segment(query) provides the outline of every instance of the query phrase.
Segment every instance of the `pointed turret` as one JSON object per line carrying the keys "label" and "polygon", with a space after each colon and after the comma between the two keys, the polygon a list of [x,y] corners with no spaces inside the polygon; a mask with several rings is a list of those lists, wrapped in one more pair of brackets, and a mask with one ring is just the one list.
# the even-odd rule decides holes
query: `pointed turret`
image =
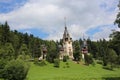
{"label": "pointed turret", "polygon": [[63,41],[70,41],[70,39],[71,39],[67,29],[67,28],[66,26],[64,32],[63,37]]}
{"label": "pointed turret", "polygon": [[64,56],[67,56],[71,59],[73,59],[73,50],[72,43],[72,39],[69,34],[67,29],[66,22],[65,20],[65,28],[63,36],[63,53],[60,54],[60,59],[63,59]]}

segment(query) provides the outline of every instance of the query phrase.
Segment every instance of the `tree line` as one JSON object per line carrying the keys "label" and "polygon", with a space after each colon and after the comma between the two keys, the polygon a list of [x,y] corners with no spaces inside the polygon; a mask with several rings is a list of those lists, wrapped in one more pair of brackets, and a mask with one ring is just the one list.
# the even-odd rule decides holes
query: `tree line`
{"label": "tree line", "polygon": [[[8,25],[7,20],[4,24],[0,24],[0,78],[2,78],[6,80],[24,80],[26,77],[27,73],[29,69],[29,64],[27,62],[32,59],[33,60],[35,58],[39,58],[41,55],[41,45],[43,45],[43,44],[47,46],[47,50],[49,54],[47,57],[47,60],[50,62],[52,62],[54,57],[55,59],[56,57],[57,47],[55,46],[57,46],[55,41],[51,40],[52,41],[43,40],[37,37],[34,37],[31,33],[30,35],[26,33],[22,33],[17,31],[18,30],[10,30],[10,26]],[[54,52],[54,56],[53,54]],[[52,60],[51,58],[52,56]]]}
{"label": "tree line", "polygon": [[[47,60],[50,62],[54,62],[54,59],[59,57],[59,52],[58,45],[62,45],[62,40],[58,41],[52,41],[54,40],[49,41],[47,40],[43,40],[37,37],[35,37],[31,34],[23,33],[19,32],[16,30],[12,31],[9,26],[7,22],[3,23],[5,24],[0,24],[0,52],[1,56],[0,57],[7,57],[12,56],[16,59],[19,55],[26,55],[30,57],[31,59],[38,58],[41,56],[41,45],[43,45],[44,44],[47,48]],[[114,31],[110,36],[111,39],[108,41],[104,40],[106,39],[101,39],[97,41],[91,41],[89,37],[87,40],[86,39],[88,46],[88,51],[92,56],[92,57],[96,59],[103,60],[105,66],[107,64],[108,60],[108,58],[111,58],[111,55],[114,55],[118,57],[120,56],[120,32],[118,31]],[[81,58],[81,49],[83,44],[83,40],[81,39],[73,41],[74,57],[75,60],[80,60]],[[6,52],[3,54],[1,53]],[[112,52],[114,53],[111,53]],[[6,56],[3,56],[4,55]],[[119,59],[118,60],[119,62]]]}

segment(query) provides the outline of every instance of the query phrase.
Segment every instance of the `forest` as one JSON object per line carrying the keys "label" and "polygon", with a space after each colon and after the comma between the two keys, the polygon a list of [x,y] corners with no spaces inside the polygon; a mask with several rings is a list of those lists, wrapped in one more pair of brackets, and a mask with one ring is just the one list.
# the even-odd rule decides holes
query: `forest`
{"label": "forest", "polygon": [[[48,59],[49,61],[49,56],[54,58],[58,57],[59,50],[58,46],[61,45],[62,45],[62,39],[59,41],[49,40],[51,41],[47,40],[43,40],[37,37],[34,37],[31,33],[30,35],[26,33],[22,33],[17,31],[17,30],[12,31],[9,26],[6,20],[5,24],[0,24],[0,52],[2,56],[0,56],[1,57],[3,57],[2,51],[3,52],[5,52],[4,57],[10,56],[12,56],[16,59],[18,56],[22,54],[27,55],[32,59],[33,58],[39,58],[41,55],[41,45],[45,45],[47,47]],[[120,54],[120,47],[119,49],[120,43],[120,32],[118,31],[114,31],[110,36],[111,39],[108,41],[104,40],[106,39],[101,39],[97,41],[91,41],[89,37],[87,40],[88,48],[89,53],[91,53],[92,57],[96,59],[100,59],[105,58],[106,60],[106,57],[110,58],[111,56],[112,55],[116,55],[118,58]],[[81,47],[83,45],[83,41],[84,40],[81,39],[73,41],[74,57],[75,60],[77,58],[75,57],[80,57]],[[109,54],[111,53],[109,52],[114,52],[114,54]]]}

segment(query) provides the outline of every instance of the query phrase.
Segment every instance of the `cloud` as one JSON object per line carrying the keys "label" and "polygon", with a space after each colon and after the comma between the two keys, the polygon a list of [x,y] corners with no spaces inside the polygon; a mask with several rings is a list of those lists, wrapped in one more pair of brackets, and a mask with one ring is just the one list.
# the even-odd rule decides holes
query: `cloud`
{"label": "cloud", "polygon": [[[99,26],[112,24],[114,22],[116,15],[118,9],[117,8],[118,0],[91,0],[91,4],[89,0],[28,0],[25,4],[18,8],[13,10],[8,13],[1,13],[0,16],[0,22],[8,21],[12,29],[22,30],[25,29],[37,29],[49,35],[48,36],[43,38],[46,39],[52,39],[54,40],[62,38],[63,33],[64,29],[64,18],[66,15],[67,19],[66,22],[69,31],[73,39],[79,39],[83,34],[87,36],[87,37],[92,35],[87,34],[86,32],[92,28],[95,28]],[[95,33],[94,36],[95,39],[99,39],[96,37],[95,36],[101,33],[103,33],[104,29],[102,29],[102,31],[98,33]],[[106,38],[108,38],[108,36],[103,36]],[[110,32],[107,33],[110,34]],[[102,35],[101,37],[103,37]]]}
{"label": "cloud", "polygon": [[112,30],[114,30],[116,28],[117,30],[117,27],[114,27],[114,25],[103,25],[105,26],[100,26],[98,29],[100,30],[98,32],[92,35],[93,40],[95,41],[100,39],[104,39],[109,40],[109,35],[112,34]]}

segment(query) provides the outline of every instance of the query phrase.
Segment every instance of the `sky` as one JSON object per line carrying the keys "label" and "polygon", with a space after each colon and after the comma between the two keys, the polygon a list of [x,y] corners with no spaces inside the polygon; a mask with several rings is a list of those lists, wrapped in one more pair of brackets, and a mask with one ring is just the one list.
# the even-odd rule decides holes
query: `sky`
{"label": "sky", "polygon": [[118,30],[117,25],[114,25],[114,22],[116,18],[116,16],[118,12],[118,7],[117,7],[119,0],[0,0],[0,23],[4,24],[5,21],[7,21],[12,31],[13,30],[17,30],[24,33],[32,34],[37,37],[41,38],[45,40],[58,40],[62,38],[63,36],[64,29],[65,25],[65,21],[64,19],[66,16],[66,23],[68,31],[73,40],[77,40],[80,38],[89,38],[96,41],[97,40],[105,38],[107,40],[109,39],[109,35],[111,34],[113,29]]}

